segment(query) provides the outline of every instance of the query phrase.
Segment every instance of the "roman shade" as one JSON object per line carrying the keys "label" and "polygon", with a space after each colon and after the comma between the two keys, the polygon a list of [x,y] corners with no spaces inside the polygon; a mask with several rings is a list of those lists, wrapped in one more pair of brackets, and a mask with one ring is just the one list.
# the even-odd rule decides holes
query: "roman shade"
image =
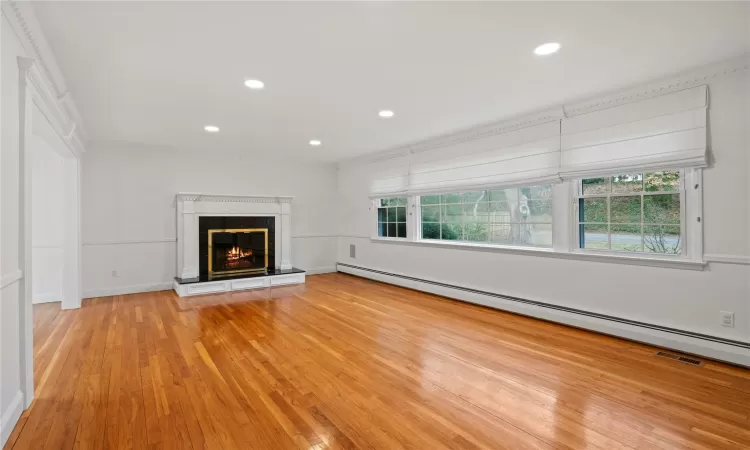
{"label": "roman shade", "polygon": [[562,120],[561,131],[561,162],[560,175],[564,178],[579,178],[616,173],[674,168],[703,167],[707,165],[706,149],[707,145],[706,129],[707,115],[707,87],[703,85],[576,116]]}
{"label": "roman shade", "polygon": [[548,122],[503,133],[491,134],[470,139],[464,139],[412,155],[407,194],[416,195],[438,192],[481,189],[517,185],[532,185],[559,181],[559,119]]}
{"label": "roman shade", "polygon": [[371,162],[368,166],[369,171],[372,175],[370,186],[370,197],[374,198],[381,197],[389,197],[406,195],[408,186],[409,172],[409,155],[408,151],[403,151],[396,154],[388,155]]}

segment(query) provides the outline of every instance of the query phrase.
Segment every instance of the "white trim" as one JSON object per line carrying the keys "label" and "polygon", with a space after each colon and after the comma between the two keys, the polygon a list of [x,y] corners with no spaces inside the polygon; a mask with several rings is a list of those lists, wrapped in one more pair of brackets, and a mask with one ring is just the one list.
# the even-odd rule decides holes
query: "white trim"
{"label": "white trim", "polygon": [[33,300],[33,304],[51,303],[56,302],[62,302],[62,296],[58,293],[44,293],[40,294],[32,294]]}
{"label": "white trim", "polygon": [[[155,244],[166,243],[173,244],[177,242],[176,237],[165,237],[167,238],[144,239],[120,240],[91,241],[83,243],[83,246],[99,246],[118,245],[141,244]],[[322,234],[320,235],[294,235],[290,237],[293,239],[301,239],[324,238],[338,238],[340,235],[332,234]]]}
{"label": "white trim", "polygon": [[9,405],[0,417],[0,447],[4,447],[23,411],[23,393],[19,390],[15,395]]}
{"label": "white trim", "polygon": [[377,237],[369,237],[373,243],[384,243],[406,245],[426,246],[474,251],[482,251],[554,258],[610,263],[657,267],[701,271],[706,266],[706,262],[683,259],[658,258],[654,257],[622,255],[607,253],[600,254],[581,251],[572,251],[568,252],[556,251],[551,248],[542,248],[503,246],[455,241],[420,240],[414,241],[406,239],[393,239]]}
{"label": "white trim", "polygon": [[746,349],[722,343],[667,332],[570,312],[504,299],[475,292],[452,288],[414,279],[409,279],[338,265],[338,271],[399,286],[405,287],[454,299],[536,318],[546,320],[662,347],[670,348],[680,351],[704,356],[745,366],[750,366],[750,356]]}
{"label": "white trim", "polygon": [[732,264],[743,265],[750,265],[750,256],[740,255],[724,254],[712,253],[704,254],[704,259],[709,262],[716,263]]}
{"label": "white trim", "polygon": [[293,200],[294,196],[249,195],[227,194],[210,194],[196,193],[180,192],[176,194],[176,200],[179,202],[189,201],[218,202],[240,202],[263,203],[289,203]]}
{"label": "white trim", "polygon": [[7,274],[3,274],[0,280],[0,289],[2,289],[22,279],[23,279],[23,270],[16,270]]}
{"label": "white trim", "polygon": [[335,266],[331,267],[325,267],[309,269],[302,269],[306,271],[306,275],[312,275],[330,273],[337,272],[337,270]]}
{"label": "white trim", "polygon": [[131,294],[149,292],[169,290],[172,288],[172,281],[167,281],[165,282],[155,283],[114,287],[108,288],[91,289],[84,291],[83,296],[85,298],[92,298]]}
{"label": "white trim", "polygon": [[2,2],[2,10],[7,19],[22,45],[27,56],[36,60],[45,85],[50,86],[50,99],[56,106],[63,118],[62,122],[67,124],[65,135],[65,141],[71,143],[71,146],[84,151],[82,142],[86,140],[87,136],[83,122],[54,55],[45,37],[42,29],[34,13],[30,2],[9,0]]}

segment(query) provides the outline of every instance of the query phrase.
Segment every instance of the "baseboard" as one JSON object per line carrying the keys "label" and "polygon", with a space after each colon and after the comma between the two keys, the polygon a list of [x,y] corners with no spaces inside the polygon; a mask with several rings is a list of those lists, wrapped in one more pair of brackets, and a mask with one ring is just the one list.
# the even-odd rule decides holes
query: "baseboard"
{"label": "baseboard", "polygon": [[743,366],[750,367],[750,343],[742,342],[644,323],[616,317],[525,299],[427,280],[349,264],[338,263],[337,271],[434,294],[450,298],[571,326],[683,352],[702,356]]}
{"label": "baseboard", "polygon": [[148,284],[123,286],[108,288],[92,289],[84,290],[83,294],[83,298],[91,298],[130,294],[167,290],[172,290],[172,280],[165,282]]}
{"label": "baseboard", "polygon": [[19,390],[13,398],[13,399],[7,408],[2,413],[0,417],[0,447],[3,447],[6,443],[19,419],[23,411],[23,393]]}
{"label": "baseboard", "polygon": [[62,295],[58,293],[45,293],[43,294],[34,294],[33,296],[32,303],[35,304],[47,303],[56,302],[62,302]]}
{"label": "baseboard", "polygon": [[337,272],[337,271],[336,267],[324,267],[320,268],[308,269],[303,269],[306,271],[306,275],[311,275],[329,273]]}

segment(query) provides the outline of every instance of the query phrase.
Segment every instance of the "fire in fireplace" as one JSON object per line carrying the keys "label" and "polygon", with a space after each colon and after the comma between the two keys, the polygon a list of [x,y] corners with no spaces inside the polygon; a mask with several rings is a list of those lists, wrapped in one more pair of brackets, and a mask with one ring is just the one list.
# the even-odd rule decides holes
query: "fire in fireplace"
{"label": "fire in fireplace", "polygon": [[209,275],[216,276],[243,273],[255,273],[266,272],[268,265],[268,229],[214,229],[208,230],[208,248],[209,252],[208,265]]}

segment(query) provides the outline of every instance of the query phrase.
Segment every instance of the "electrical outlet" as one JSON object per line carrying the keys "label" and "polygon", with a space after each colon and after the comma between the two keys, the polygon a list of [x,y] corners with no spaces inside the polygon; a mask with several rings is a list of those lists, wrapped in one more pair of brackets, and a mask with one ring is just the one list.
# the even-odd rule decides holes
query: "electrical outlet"
{"label": "electrical outlet", "polygon": [[356,259],[356,248],[355,244],[350,244],[350,258]]}
{"label": "electrical outlet", "polygon": [[117,271],[115,270],[114,269],[111,273],[112,278],[113,277],[117,277],[119,276]]}
{"label": "electrical outlet", "polygon": [[734,314],[733,312],[725,311],[720,311],[721,317],[721,326],[733,328],[734,326]]}

